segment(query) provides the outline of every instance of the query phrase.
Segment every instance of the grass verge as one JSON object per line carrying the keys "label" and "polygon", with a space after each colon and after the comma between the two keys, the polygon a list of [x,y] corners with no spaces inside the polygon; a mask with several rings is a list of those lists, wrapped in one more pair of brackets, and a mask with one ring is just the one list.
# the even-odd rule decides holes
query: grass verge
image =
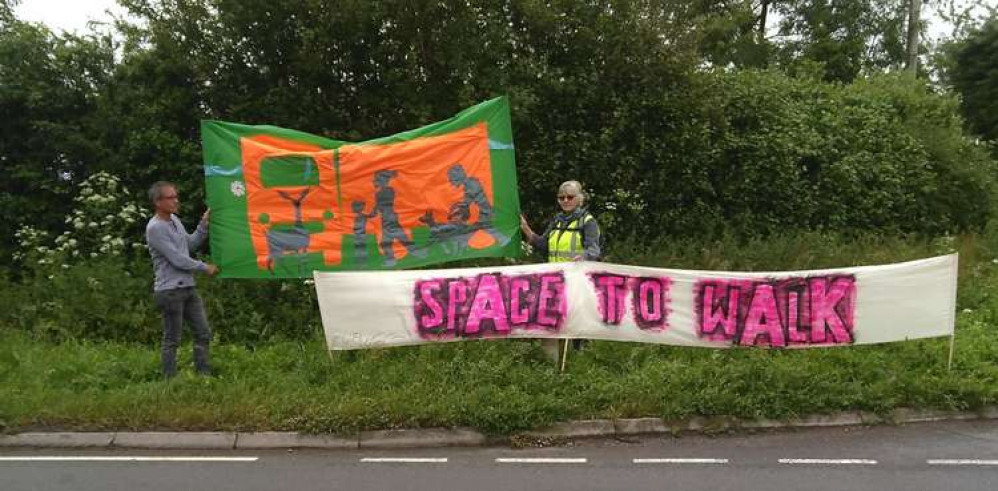
{"label": "grass verge", "polygon": [[219,374],[213,378],[199,378],[190,373],[190,346],[182,351],[181,364],[189,368],[173,381],[160,380],[156,347],[146,344],[76,339],[53,342],[20,329],[0,328],[0,426],[6,431],[37,429],[104,430],[284,430],[343,433],[357,430],[468,425],[493,435],[505,435],[563,420],[657,416],[676,421],[700,415],[782,419],[806,414],[863,409],[883,414],[899,407],[971,410],[994,404],[998,398],[998,334],[994,327],[998,312],[998,265],[977,239],[969,238],[951,243],[877,244],[875,256],[847,256],[847,246],[838,254],[827,244],[769,247],[766,261],[703,247],[663,249],[658,257],[644,256],[634,263],[733,269],[791,269],[898,261],[945,251],[938,247],[961,249],[961,287],[953,370],[947,370],[948,338],[879,345],[807,350],[716,350],[592,341],[585,350],[571,355],[566,373],[560,375],[533,341],[484,341],[328,354],[320,339],[215,345],[213,355]]}

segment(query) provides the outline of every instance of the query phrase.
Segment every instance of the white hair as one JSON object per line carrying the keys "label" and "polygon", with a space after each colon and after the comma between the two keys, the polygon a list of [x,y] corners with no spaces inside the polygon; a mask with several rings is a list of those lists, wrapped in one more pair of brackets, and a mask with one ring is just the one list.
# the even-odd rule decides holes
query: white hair
{"label": "white hair", "polygon": [[151,185],[148,192],[148,196],[151,202],[155,205],[158,200],[162,197],[163,193],[163,189],[168,188],[172,188],[176,191],[176,186],[172,182],[166,181],[157,181]]}
{"label": "white hair", "polygon": [[565,192],[579,196],[579,206],[581,207],[584,203],[586,196],[581,183],[575,180],[564,181],[559,187],[558,190],[558,194]]}

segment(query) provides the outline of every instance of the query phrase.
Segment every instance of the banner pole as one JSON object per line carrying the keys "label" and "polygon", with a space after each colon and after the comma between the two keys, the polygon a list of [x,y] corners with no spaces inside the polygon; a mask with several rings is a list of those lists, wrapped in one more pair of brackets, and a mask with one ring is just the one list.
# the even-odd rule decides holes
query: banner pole
{"label": "banner pole", "polygon": [[951,339],[949,349],[948,362],[948,366],[947,370],[951,372],[953,362],[955,347],[955,332],[951,335]]}
{"label": "banner pole", "polygon": [[561,362],[561,366],[560,371],[562,374],[565,370],[568,352],[569,340],[565,339],[561,341],[563,341],[564,345],[562,353]]}

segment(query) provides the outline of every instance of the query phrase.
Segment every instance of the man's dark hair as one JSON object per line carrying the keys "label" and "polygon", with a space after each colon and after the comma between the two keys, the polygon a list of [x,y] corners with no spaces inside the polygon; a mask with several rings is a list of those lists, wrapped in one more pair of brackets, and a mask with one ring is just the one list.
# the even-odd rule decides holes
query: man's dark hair
{"label": "man's dark hair", "polygon": [[168,187],[177,188],[172,182],[166,181],[158,181],[153,183],[149,189],[148,194],[150,200],[153,205],[162,197],[162,189]]}

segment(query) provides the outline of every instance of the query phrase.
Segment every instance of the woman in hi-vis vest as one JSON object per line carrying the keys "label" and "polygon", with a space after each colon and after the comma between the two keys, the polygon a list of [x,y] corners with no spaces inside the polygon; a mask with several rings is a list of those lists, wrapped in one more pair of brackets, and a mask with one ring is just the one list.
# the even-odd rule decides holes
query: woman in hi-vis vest
{"label": "woman in hi-vis vest", "polygon": [[[558,189],[557,198],[561,211],[553,219],[543,234],[536,234],[531,228],[525,218],[521,215],[521,232],[534,249],[546,255],[549,262],[561,262],[587,260],[598,260],[600,256],[599,229],[596,219],[583,206],[585,198],[581,184],[577,181],[571,180],[561,184]],[[545,352],[558,364],[560,360],[559,344],[557,339],[541,339],[541,345]]]}

